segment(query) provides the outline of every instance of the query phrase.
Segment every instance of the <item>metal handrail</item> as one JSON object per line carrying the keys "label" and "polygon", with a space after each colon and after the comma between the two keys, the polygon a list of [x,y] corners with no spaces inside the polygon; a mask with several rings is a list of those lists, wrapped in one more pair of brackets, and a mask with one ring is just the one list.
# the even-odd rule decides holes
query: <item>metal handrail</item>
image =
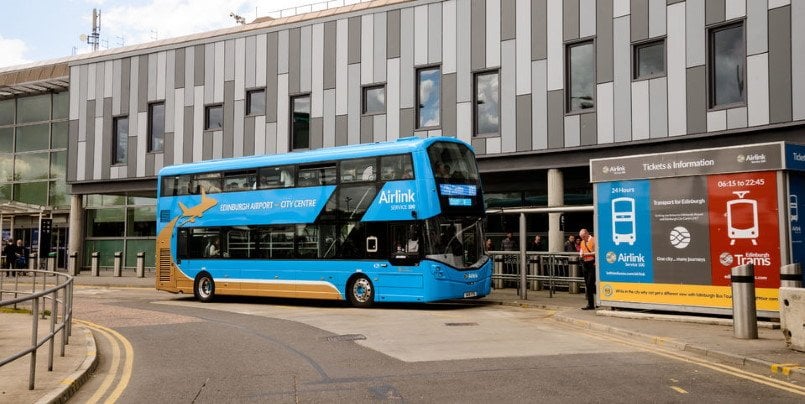
{"label": "metal handrail", "polygon": [[[60,356],[65,357],[65,346],[69,344],[69,337],[71,333],[73,285],[73,277],[65,274],[52,271],[36,270],[0,270],[0,307],[13,305],[16,310],[18,303],[31,302],[32,325],[31,330],[31,345],[27,348],[8,357],[0,359],[0,367],[30,354],[29,391],[34,389],[37,349],[49,342],[48,353],[48,371],[52,371],[55,339],[57,334],[61,331]],[[38,340],[38,330],[40,310],[40,298],[44,306],[44,300],[49,299],[51,303],[51,312],[49,333],[42,338]],[[31,273],[31,291],[19,290],[20,284],[20,273]],[[11,272],[17,273],[14,284],[14,290],[5,290],[5,282]],[[42,275],[42,290],[37,292],[37,278]],[[54,275],[56,279],[53,286],[49,287],[46,279]],[[3,294],[14,294],[15,298],[8,300],[3,300]],[[61,290],[62,297],[58,298]],[[20,293],[26,296],[19,297]],[[56,321],[61,317],[61,322]],[[21,286],[27,286],[27,282]],[[61,308],[61,316],[58,315]],[[44,319],[44,310],[42,314]]]}
{"label": "metal handrail", "polygon": [[[547,274],[532,273],[529,269],[524,277],[520,272],[520,251],[487,251],[486,254],[493,258],[494,262],[503,265],[496,266],[492,278],[494,284],[499,288],[505,287],[505,281],[520,283],[524,279],[529,285],[533,282],[548,282],[549,298],[554,295],[556,284],[564,284],[571,285],[575,284],[584,285],[584,278],[580,276],[572,276],[572,272],[569,267],[567,276],[555,273],[556,267],[567,261],[567,265],[580,265],[578,253],[526,251],[526,263],[531,265],[536,257],[538,265],[547,268]],[[505,269],[506,265],[513,271],[508,273]]]}

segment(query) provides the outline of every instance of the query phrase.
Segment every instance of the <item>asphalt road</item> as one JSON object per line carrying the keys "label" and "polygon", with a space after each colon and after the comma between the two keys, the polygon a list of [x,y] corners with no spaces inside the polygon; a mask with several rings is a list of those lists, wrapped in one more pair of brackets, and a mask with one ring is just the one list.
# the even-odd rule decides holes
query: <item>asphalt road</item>
{"label": "asphalt road", "polygon": [[390,306],[357,310],[338,303],[264,299],[222,299],[205,305],[188,298],[150,290],[75,288],[75,317],[92,328],[99,345],[100,363],[95,375],[79,391],[71,402],[111,401],[138,403],[185,402],[273,402],[286,403],[403,401],[408,402],[731,402],[797,402],[803,397],[717,364],[672,353],[630,341],[577,328],[552,320],[550,311],[499,306],[449,304]]}

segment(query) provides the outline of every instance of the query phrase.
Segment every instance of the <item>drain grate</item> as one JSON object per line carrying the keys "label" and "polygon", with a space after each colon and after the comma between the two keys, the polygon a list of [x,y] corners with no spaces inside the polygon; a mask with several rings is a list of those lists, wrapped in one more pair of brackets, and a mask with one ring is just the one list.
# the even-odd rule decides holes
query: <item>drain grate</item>
{"label": "drain grate", "polygon": [[478,324],[479,323],[471,322],[451,322],[449,323],[445,323],[445,326],[477,326]]}
{"label": "drain grate", "polygon": [[326,338],[328,342],[338,342],[347,341],[366,340],[366,336],[361,334],[346,334],[342,335],[331,336]]}

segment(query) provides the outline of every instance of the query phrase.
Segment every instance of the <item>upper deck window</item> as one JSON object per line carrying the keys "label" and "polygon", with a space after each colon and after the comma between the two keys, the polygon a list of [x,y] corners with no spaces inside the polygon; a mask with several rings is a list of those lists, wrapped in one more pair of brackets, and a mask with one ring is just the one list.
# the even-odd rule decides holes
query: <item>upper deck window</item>
{"label": "upper deck window", "polygon": [[467,181],[477,181],[479,178],[475,161],[473,154],[466,146],[456,143],[440,142],[432,144],[428,149],[428,154],[430,159],[434,177],[438,180]]}

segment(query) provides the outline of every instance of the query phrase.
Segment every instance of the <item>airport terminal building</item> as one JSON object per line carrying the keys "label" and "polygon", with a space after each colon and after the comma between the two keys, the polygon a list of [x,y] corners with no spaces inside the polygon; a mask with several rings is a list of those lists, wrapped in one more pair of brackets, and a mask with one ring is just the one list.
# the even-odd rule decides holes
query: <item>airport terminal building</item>
{"label": "airport terminal building", "polygon": [[[52,219],[51,248],[60,253],[78,251],[85,266],[91,251],[102,251],[101,265],[111,265],[112,251],[124,251],[125,266],[134,266],[135,253],[145,250],[148,267],[154,264],[156,173],[168,165],[239,156],[282,153],[340,145],[393,140],[409,136],[453,136],[471,143],[477,152],[489,208],[592,206],[589,159],[778,141],[805,141],[805,3],[782,0],[743,1],[721,0],[376,0],[281,18],[263,18],[231,28],[0,70],[0,216],[4,239],[12,235],[36,247],[40,244],[39,219]],[[528,233],[548,235],[550,248],[561,249],[563,233],[593,226],[592,211],[565,214],[528,214]],[[490,215],[487,230],[494,235],[517,230],[516,216]]]}

